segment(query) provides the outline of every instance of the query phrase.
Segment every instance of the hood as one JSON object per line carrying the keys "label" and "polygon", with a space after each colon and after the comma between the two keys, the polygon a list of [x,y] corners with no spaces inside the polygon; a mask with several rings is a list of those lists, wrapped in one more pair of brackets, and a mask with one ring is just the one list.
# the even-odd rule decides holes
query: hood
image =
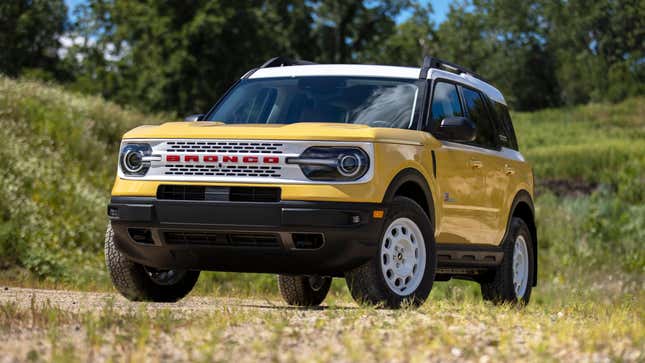
{"label": "hood", "polygon": [[225,124],[218,122],[171,122],[157,126],[147,125],[135,128],[124,135],[123,139],[220,139],[273,140],[310,140],[343,141],[382,142],[422,144],[430,137],[426,132],[389,128],[374,128],[366,125],[354,124],[326,123],[314,123],[310,122],[289,124]]}

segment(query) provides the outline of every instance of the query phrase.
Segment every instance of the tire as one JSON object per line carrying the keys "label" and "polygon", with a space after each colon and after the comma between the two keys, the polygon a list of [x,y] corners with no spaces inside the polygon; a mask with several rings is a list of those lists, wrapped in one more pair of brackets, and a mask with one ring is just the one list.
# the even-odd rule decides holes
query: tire
{"label": "tire", "polygon": [[332,277],[304,276],[278,275],[278,285],[280,293],[283,298],[288,305],[306,307],[319,305],[323,302],[327,295],[331,285]]}
{"label": "tire", "polygon": [[108,225],[105,241],[105,256],[107,268],[114,286],[123,296],[132,301],[175,302],[186,296],[193,288],[199,277],[200,271],[178,270],[159,270],[143,266],[128,259],[116,248],[112,226]]}
{"label": "tire", "polygon": [[[535,265],[531,234],[527,225],[522,219],[513,217],[511,221],[510,229],[506,239],[503,244],[504,256],[501,265],[497,267],[491,276],[485,280],[481,282],[481,290],[484,300],[491,301],[496,304],[528,304],[531,295]],[[514,275],[516,271],[519,275]]]}
{"label": "tire", "polygon": [[400,308],[404,303],[414,307],[422,305],[432,289],[437,262],[435,241],[433,228],[430,220],[422,208],[410,198],[398,196],[394,198],[380,234],[379,243],[376,255],[366,263],[346,273],[346,281],[351,294],[355,301],[362,305],[373,305],[389,308]]}

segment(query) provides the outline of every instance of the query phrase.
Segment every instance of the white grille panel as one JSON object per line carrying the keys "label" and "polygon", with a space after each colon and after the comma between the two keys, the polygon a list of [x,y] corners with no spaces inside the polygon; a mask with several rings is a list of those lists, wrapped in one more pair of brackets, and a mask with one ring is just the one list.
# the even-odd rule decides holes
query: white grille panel
{"label": "white grille panel", "polygon": [[367,152],[371,160],[368,172],[360,180],[349,182],[339,182],[345,184],[363,183],[372,179],[373,173],[374,147],[372,143],[358,142],[302,141],[262,140],[176,139],[167,140],[130,139],[122,142],[122,147],[129,143],[147,143],[151,145],[152,151],[151,155],[159,160],[150,162],[150,168],[144,177],[124,175],[119,166],[118,174],[121,179],[167,181],[251,183],[292,183],[333,184],[333,182],[316,182],[309,179],[302,173],[299,165],[285,163],[288,157],[297,157],[311,146],[346,146],[360,147]]}
{"label": "white grille panel", "polygon": [[225,166],[198,164],[191,165],[179,164],[166,164],[164,175],[208,176],[225,176],[229,177],[233,176],[250,177],[280,177],[282,168],[278,166],[239,166],[233,165],[229,166]]}
{"label": "white grille panel", "polygon": [[285,143],[266,142],[222,141],[170,141],[166,143],[166,150],[176,152],[193,152],[204,153],[219,152],[235,154],[257,154],[261,153],[268,154],[280,154],[284,153]]}

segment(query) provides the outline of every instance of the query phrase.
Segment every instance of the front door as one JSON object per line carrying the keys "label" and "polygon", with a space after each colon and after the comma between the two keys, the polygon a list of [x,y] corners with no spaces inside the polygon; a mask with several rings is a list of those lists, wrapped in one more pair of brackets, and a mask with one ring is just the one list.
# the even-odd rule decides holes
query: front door
{"label": "front door", "polygon": [[[480,243],[482,227],[481,193],[484,189],[484,176],[482,170],[483,165],[477,147],[442,140],[442,146],[435,151],[437,183],[439,199],[437,203],[443,212],[437,216],[436,227],[436,239],[438,243]],[[466,116],[461,103],[458,88],[455,84],[442,81],[437,81],[434,88],[431,106],[430,127],[432,133],[444,118],[454,116]]]}

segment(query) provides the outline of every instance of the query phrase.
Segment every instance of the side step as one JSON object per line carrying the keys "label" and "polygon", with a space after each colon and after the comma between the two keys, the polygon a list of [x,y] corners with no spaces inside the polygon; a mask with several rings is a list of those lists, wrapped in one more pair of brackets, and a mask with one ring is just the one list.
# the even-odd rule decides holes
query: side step
{"label": "side step", "polygon": [[438,266],[438,270],[446,269],[469,268],[491,268],[500,265],[504,256],[504,253],[501,247],[495,246],[472,244],[437,244]]}

